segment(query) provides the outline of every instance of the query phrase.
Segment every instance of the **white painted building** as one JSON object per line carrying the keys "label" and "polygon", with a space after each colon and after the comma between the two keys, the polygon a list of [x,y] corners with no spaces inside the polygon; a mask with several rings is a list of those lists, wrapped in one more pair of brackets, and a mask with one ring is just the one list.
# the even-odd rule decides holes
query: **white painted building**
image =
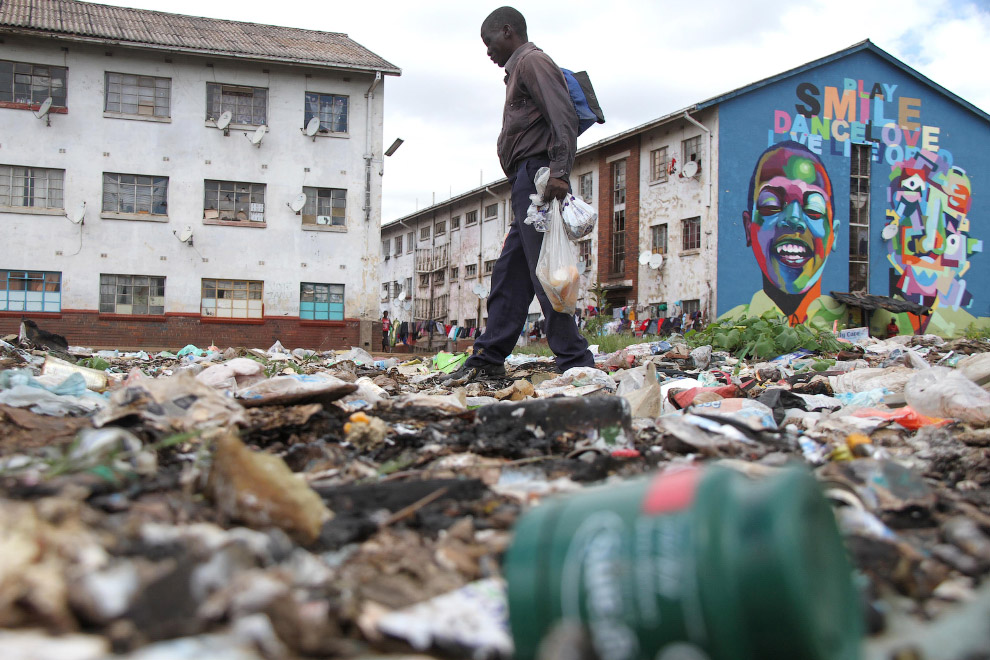
{"label": "white painted building", "polygon": [[[0,314],[44,313],[91,316],[91,321],[135,320],[152,323],[165,340],[173,317],[193,317],[205,323],[266,324],[278,318],[280,334],[306,336],[284,322],[291,319],[300,327],[356,327],[377,317],[384,76],[400,74],[398,68],[343,35],[103,6],[69,0],[17,0],[0,4],[0,220],[6,238],[0,262]],[[49,114],[35,116],[46,96],[55,99]],[[319,117],[319,129],[310,137],[305,129],[313,117]],[[291,207],[303,192],[308,198],[298,213]],[[223,131],[217,124],[229,110],[231,121]],[[72,223],[85,203],[84,221]]]}

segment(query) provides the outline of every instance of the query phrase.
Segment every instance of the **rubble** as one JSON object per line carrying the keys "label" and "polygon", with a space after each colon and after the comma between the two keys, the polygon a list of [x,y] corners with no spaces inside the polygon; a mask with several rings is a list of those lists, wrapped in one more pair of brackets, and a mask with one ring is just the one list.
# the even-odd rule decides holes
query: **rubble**
{"label": "rubble", "polygon": [[505,657],[513,648],[506,621],[502,561],[520,514],[549,497],[675,467],[716,462],[759,479],[796,463],[813,472],[832,507],[860,585],[869,647],[899,652],[890,635],[911,629],[917,648],[933,648],[918,630],[946,630],[965,607],[985,604],[990,550],[990,342],[921,336],[843,343],[824,331],[753,319],[662,341],[643,340],[609,354],[596,354],[596,367],[556,373],[549,358],[517,354],[506,361],[506,379],[442,384],[466,354],[398,357],[348,351],[199,347],[152,354],[55,347],[58,357],[14,337],[0,346],[0,643],[20,657],[234,658],[345,657],[439,653],[457,657]]}

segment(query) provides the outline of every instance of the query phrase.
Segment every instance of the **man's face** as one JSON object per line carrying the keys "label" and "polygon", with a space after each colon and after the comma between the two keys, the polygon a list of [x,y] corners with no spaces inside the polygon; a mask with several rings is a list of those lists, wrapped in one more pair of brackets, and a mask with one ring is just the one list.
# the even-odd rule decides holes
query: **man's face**
{"label": "man's face", "polygon": [[504,67],[509,58],[515,50],[509,40],[510,30],[507,26],[487,26],[482,26],[481,33],[481,37],[487,49],[487,54],[490,59],[500,67]]}
{"label": "man's face", "polygon": [[753,196],[749,201],[750,209],[742,214],[748,242],[763,273],[774,286],[789,294],[805,293],[820,279],[824,264],[834,244],[834,221],[831,200],[831,183],[823,166],[807,154],[785,147],[764,154],[757,166]]}

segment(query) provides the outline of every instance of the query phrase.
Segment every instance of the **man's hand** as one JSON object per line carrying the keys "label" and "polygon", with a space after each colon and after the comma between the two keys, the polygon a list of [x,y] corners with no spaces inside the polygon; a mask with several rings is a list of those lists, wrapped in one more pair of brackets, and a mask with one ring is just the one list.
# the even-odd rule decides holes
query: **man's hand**
{"label": "man's hand", "polygon": [[569,189],[569,183],[564,179],[552,177],[548,179],[543,196],[545,201],[549,202],[552,199],[556,199],[562,202]]}

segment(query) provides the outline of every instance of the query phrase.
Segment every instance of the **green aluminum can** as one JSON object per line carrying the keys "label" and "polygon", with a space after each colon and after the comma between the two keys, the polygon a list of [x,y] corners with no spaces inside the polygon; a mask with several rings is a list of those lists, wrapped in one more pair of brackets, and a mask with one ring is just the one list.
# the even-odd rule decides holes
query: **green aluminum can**
{"label": "green aluminum can", "polygon": [[559,621],[581,621],[601,660],[854,660],[860,657],[862,614],[846,554],[832,512],[812,475],[794,467],[757,481],[726,467],[672,469],[650,478],[600,486],[575,495],[549,500],[521,517],[504,564],[516,660],[533,660],[542,637]]}

